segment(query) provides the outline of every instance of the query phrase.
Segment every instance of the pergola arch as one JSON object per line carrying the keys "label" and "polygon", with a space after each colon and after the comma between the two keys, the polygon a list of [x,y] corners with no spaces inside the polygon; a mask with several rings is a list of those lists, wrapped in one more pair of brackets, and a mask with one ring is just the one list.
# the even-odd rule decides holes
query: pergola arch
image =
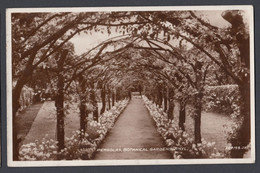
{"label": "pergola arch", "polygon": [[[178,89],[181,87],[175,83],[184,83],[196,91],[195,93],[197,110],[195,119],[200,125],[200,118],[201,102],[209,62],[220,68],[238,84],[245,104],[249,102],[249,95],[243,91],[249,89],[249,75],[247,75],[247,70],[237,72],[229,63],[231,57],[225,53],[225,49],[228,48],[238,40],[224,37],[218,34],[226,31],[220,28],[215,27],[201,19],[192,11],[154,12],[103,12],[71,13],[35,14],[33,19],[35,23],[25,19],[31,14],[25,14],[21,16],[12,15],[14,33],[13,52],[14,66],[18,66],[21,60],[25,61],[23,70],[13,73],[18,76],[16,84],[13,89],[13,127],[15,127],[15,119],[16,113],[19,107],[19,99],[22,87],[28,82],[28,76],[32,75],[39,65],[45,63],[50,58],[54,59],[57,63],[58,69],[57,78],[61,80],[60,87],[68,89],[72,82],[81,78],[81,82],[86,80],[91,71],[99,65],[108,65],[114,60],[122,60],[122,64],[126,62],[123,56],[127,55],[128,51],[135,53],[142,56],[131,61],[136,65],[129,70],[136,70],[142,72],[141,66],[149,73]],[[105,32],[110,34],[112,30],[123,34],[106,40],[80,56],[71,56],[70,64],[66,64],[65,59],[67,58],[69,45],[66,44],[78,33]],[[156,61],[160,61],[168,66],[168,71],[161,72],[160,65],[152,65],[143,63],[137,64],[133,62],[144,59]],[[247,138],[246,135],[251,130],[245,127],[250,120],[248,104],[245,109],[245,122],[243,126],[246,132],[241,132],[243,138]],[[18,146],[16,129],[13,129],[14,152],[14,159],[18,158]],[[237,48],[241,53],[241,60],[246,62],[247,56],[246,52],[241,46]],[[201,141],[199,125],[195,130],[195,139],[198,144]],[[17,23],[22,24],[26,29],[21,30],[15,27]],[[240,40],[240,44],[247,46],[247,39],[246,35],[244,40]],[[129,69],[124,67],[124,71],[119,70],[121,77]],[[172,45],[170,40],[177,40],[178,45]],[[114,47],[112,51],[105,51],[110,47]],[[42,34],[42,39],[36,40]],[[147,57],[141,54],[149,53]],[[55,24],[60,24],[59,26],[55,28]],[[195,25],[190,25],[191,20]],[[197,60],[198,56],[203,61]],[[104,75],[102,72],[99,77]]]}

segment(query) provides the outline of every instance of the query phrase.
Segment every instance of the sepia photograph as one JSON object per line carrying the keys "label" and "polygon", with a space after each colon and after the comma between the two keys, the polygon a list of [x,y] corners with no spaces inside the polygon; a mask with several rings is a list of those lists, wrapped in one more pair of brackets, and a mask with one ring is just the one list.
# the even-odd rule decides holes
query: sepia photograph
{"label": "sepia photograph", "polygon": [[14,167],[43,166],[144,165],[179,164],[202,164],[255,163],[255,124],[254,65],[253,6],[155,6],[151,7],[46,8],[11,8],[6,10],[7,84],[7,118],[8,166]]}

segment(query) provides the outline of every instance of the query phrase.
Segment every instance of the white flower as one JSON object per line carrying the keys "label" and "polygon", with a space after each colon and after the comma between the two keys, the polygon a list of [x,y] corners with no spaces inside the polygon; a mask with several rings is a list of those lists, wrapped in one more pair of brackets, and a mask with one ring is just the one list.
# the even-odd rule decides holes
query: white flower
{"label": "white flower", "polygon": [[177,155],[176,159],[181,159],[183,157],[181,155]]}
{"label": "white flower", "polygon": [[196,144],[192,144],[192,148],[195,149],[196,148]]}

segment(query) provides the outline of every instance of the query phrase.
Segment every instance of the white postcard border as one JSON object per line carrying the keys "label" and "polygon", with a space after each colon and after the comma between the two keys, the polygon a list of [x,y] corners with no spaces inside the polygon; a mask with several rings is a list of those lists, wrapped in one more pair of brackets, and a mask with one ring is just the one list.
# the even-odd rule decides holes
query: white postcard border
{"label": "white postcard border", "polygon": [[[198,164],[232,164],[255,163],[255,94],[254,55],[254,20],[253,5],[234,5],[220,6],[216,6],[164,6],[138,7],[134,6],[134,8],[130,6],[128,7],[93,7],[83,8],[79,7],[65,8],[60,7],[50,8],[8,8],[6,11],[6,52],[7,50],[6,59],[6,67],[7,85],[6,89],[7,95],[7,161],[9,167],[42,167],[73,166],[92,166],[125,165],[175,165]],[[12,141],[12,70],[11,55],[12,51],[11,44],[11,13],[20,12],[80,12],[103,11],[154,11],[173,10],[177,11],[186,10],[206,10],[204,11],[217,10],[244,10],[249,12],[250,16],[249,24],[250,38],[250,86],[251,104],[250,102],[251,110],[251,158],[235,159],[183,159],[179,160],[173,159],[149,160],[90,160],[84,161],[82,160],[66,161],[13,161],[12,156],[12,148],[13,150]]]}

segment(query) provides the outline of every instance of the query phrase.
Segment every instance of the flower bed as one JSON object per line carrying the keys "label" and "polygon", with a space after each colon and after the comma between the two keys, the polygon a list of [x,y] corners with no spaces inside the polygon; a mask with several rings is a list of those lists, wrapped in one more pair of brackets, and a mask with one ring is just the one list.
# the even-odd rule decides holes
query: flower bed
{"label": "flower bed", "polygon": [[50,139],[43,138],[41,141],[36,140],[34,143],[25,144],[21,146],[19,153],[19,159],[23,161],[30,160],[30,161],[39,160],[57,160],[61,159],[66,160],[86,160],[91,159],[98,146],[103,140],[108,132],[114,125],[115,122],[119,116],[128,104],[128,100],[124,100],[116,103],[110,110],[103,113],[100,117],[98,122],[91,120],[88,121],[86,132],[76,130],[70,138],[65,138],[65,142],[66,146],[64,149],[57,153],[57,141]]}
{"label": "flower bed", "polygon": [[194,139],[192,136],[185,131],[182,131],[178,126],[177,122],[175,121],[168,120],[167,115],[167,114],[163,112],[163,109],[159,108],[146,97],[142,97],[148,110],[150,114],[154,120],[156,124],[158,132],[159,132],[164,140],[165,143],[167,148],[169,148],[172,153],[172,155],[174,159],[178,159],[201,158],[223,158],[228,157],[228,150],[223,153],[224,152],[219,152],[214,146],[215,142],[208,142],[203,139],[202,138],[202,143],[196,144],[195,145]]}

